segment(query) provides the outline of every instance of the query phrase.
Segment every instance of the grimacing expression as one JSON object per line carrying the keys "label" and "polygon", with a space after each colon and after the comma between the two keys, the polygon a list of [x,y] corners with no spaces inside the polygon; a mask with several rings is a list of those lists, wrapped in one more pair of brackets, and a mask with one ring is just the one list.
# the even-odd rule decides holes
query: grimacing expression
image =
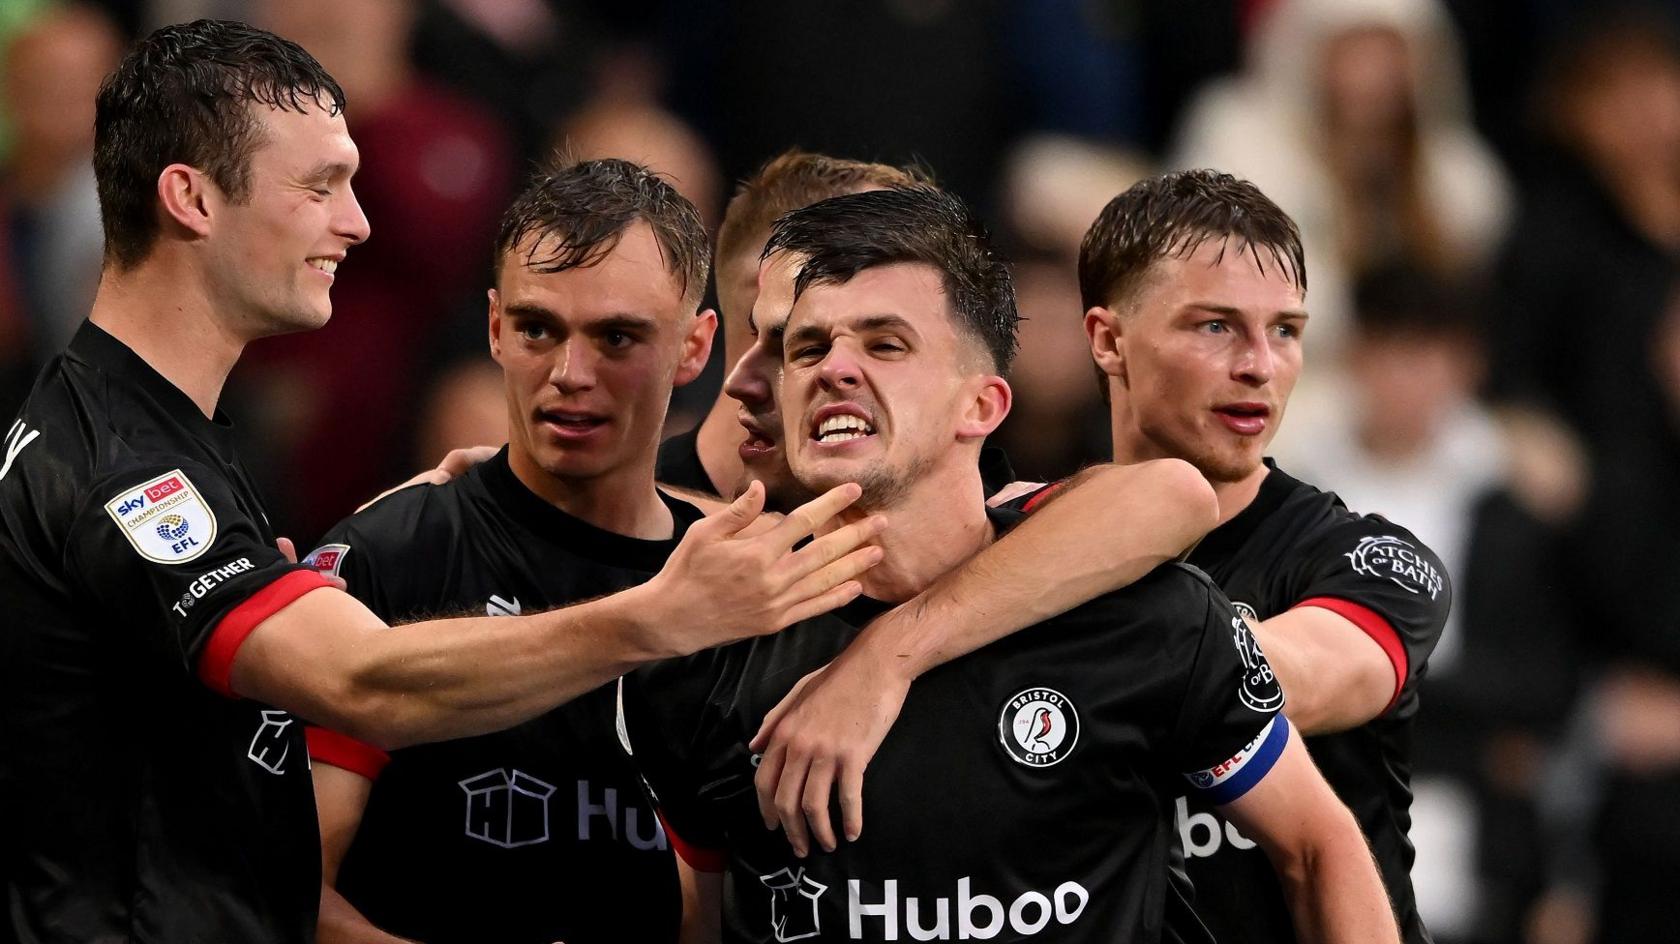
{"label": "grimacing expression", "polygon": [[250,158],[249,199],[234,204],[213,183],[206,186],[212,237],[204,242],[217,295],[251,338],[321,328],[332,316],[330,289],[348,248],[367,239],[369,226],[350,185],[360,157],[341,116],[309,104],[302,113],[253,104],[261,126],[259,141]]}
{"label": "grimacing expression", "polygon": [[951,449],[963,437],[982,439],[1007,413],[1007,392],[1000,413],[977,423],[972,407],[981,389],[1002,379],[975,367],[979,343],[959,334],[938,271],[929,265],[902,263],[866,269],[844,283],[810,285],[795,304],[785,334],[782,385],[783,428],[789,464],[796,478],[814,494],[846,482],[857,482],[865,489],[857,507],[873,510],[892,507],[935,465],[956,461],[972,465],[975,455]]}
{"label": "grimacing expression", "polygon": [[497,288],[490,290],[489,332],[492,355],[504,371],[509,415],[510,458],[517,466],[526,460],[546,474],[564,480],[584,480],[644,464],[651,469],[673,386],[691,382],[704,366],[716,320],[709,312],[697,317],[678,276],[667,268],[654,232],[640,220],[625,229],[616,245],[597,263],[546,274],[526,264],[534,244],[539,265],[547,255],[543,244],[554,237],[528,236],[501,258]]}
{"label": "grimacing expression", "polygon": [[780,252],[759,265],[753,303],[747,319],[754,341],[743,353],[725,381],[724,393],[739,402],[738,419],[746,434],[737,451],[745,474],[736,489],[737,493],[755,480],[764,482],[769,507],[786,509],[798,505],[807,494],[789,470],[783,444],[783,431],[778,399],[783,353],[783,334],[793,306],[794,280],[798,270],[798,256]]}
{"label": "grimacing expression", "polygon": [[[1188,255],[1155,261],[1131,297],[1087,312],[1086,325],[1099,365],[1109,374],[1116,415],[1117,450],[1136,458],[1177,457],[1193,463],[1211,482],[1238,481],[1256,471],[1279,425],[1302,366],[1302,336],[1307,318],[1303,293],[1266,249],[1259,250],[1264,268],[1240,240],[1209,238]],[[1099,325],[1116,325],[1118,358],[1101,351]]]}

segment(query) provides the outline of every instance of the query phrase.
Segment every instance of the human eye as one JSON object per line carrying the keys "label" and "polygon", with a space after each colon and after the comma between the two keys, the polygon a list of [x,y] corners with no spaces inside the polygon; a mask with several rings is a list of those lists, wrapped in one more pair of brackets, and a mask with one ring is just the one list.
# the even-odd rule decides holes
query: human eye
{"label": "human eye", "polygon": [[1196,327],[1198,331],[1208,334],[1221,335],[1229,333],[1230,328],[1228,323],[1223,319],[1213,319],[1199,323]]}
{"label": "human eye", "polygon": [[535,321],[523,321],[516,326],[517,333],[527,341],[538,342],[548,339],[550,335],[549,329],[545,324]]}
{"label": "human eye", "polygon": [[1274,326],[1274,330],[1278,337],[1285,339],[1299,339],[1302,334],[1302,326],[1294,323],[1282,323]]}
{"label": "human eye", "polygon": [[609,330],[602,335],[603,341],[608,348],[617,351],[626,350],[635,344],[637,338],[629,332],[618,330]]}
{"label": "human eye", "polygon": [[870,348],[874,353],[888,355],[901,354],[907,352],[907,346],[898,338],[889,336],[877,339],[871,343]]}

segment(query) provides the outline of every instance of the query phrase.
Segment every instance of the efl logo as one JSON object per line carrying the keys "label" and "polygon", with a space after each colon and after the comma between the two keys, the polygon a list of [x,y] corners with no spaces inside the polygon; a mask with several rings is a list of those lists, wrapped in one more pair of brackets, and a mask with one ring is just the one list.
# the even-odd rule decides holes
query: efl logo
{"label": "efl logo", "polygon": [[184,473],[178,469],[125,490],[105,504],[106,511],[135,550],[146,560],[164,564],[178,564],[194,560],[208,550],[216,537],[217,523],[214,513]]}

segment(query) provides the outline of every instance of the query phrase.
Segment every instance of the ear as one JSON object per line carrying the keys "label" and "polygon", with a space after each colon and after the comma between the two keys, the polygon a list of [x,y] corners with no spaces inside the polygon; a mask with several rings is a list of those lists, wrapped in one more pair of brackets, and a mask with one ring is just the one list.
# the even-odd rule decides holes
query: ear
{"label": "ear", "polygon": [[[178,226],[199,239],[208,236],[211,228],[212,206],[223,203],[220,192],[202,172],[186,164],[174,163],[164,168],[157,181],[157,193],[166,225]],[[215,190],[214,199],[211,190]]]}
{"label": "ear", "polygon": [[1085,313],[1084,325],[1093,359],[1102,372],[1124,385],[1127,379],[1123,345],[1123,329],[1121,316],[1110,308],[1102,306],[1094,306]]}
{"label": "ear", "polygon": [[695,380],[707,365],[718,323],[718,317],[715,310],[707,309],[698,313],[683,342],[683,349],[673,381],[675,387],[681,387]]}
{"label": "ear", "polygon": [[991,434],[1006,418],[1012,406],[1012,391],[1007,382],[1000,376],[990,375],[979,378],[977,387],[973,390],[956,430],[959,439],[981,439]]}
{"label": "ear", "polygon": [[501,351],[500,334],[502,317],[501,312],[501,300],[497,289],[492,288],[487,291],[488,305],[488,330],[490,351],[493,358],[499,362],[501,358]]}

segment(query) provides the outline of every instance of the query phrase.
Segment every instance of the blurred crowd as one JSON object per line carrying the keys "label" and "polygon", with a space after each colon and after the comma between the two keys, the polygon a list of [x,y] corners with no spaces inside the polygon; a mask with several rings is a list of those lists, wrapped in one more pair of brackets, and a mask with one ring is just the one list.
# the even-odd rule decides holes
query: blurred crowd
{"label": "blurred crowd", "polygon": [[[999,436],[1022,476],[1053,479],[1107,455],[1107,417],[1087,363],[1074,270],[1080,236],[1109,198],[1152,171],[1208,165],[1252,179],[1300,223],[1309,258],[1307,370],[1275,449],[1284,468],[1407,526],[1443,556],[1457,586],[1455,614],[1430,665],[1415,749],[1418,901],[1439,942],[1563,944],[1625,940],[1663,916],[1680,884],[1680,617],[1664,595],[1680,578],[1680,6],[1564,0],[689,0],[679,3],[523,0],[135,0],[77,4],[14,0],[0,8],[0,413],[13,413],[39,365],[62,346],[86,313],[98,276],[102,243],[91,169],[93,93],[130,38],[162,23],[208,14],[250,20],[302,43],[343,83],[363,166],[355,184],[374,231],[339,273],[327,329],[256,345],[234,375],[227,399],[285,532],[306,544],[367,497],[457,445],[503,441],[506,406],[484,336],[490,241],[500,211],[535,160],[554,149],[637,160],[664,172],[714,226],[733,182],[788,146],[921,167],[984,211],[1014,258],[1023,322],[1014,414]],[[670,433],[692,426],[708,408],[725,366],[715,362],[701,382],[679,392]]]}

